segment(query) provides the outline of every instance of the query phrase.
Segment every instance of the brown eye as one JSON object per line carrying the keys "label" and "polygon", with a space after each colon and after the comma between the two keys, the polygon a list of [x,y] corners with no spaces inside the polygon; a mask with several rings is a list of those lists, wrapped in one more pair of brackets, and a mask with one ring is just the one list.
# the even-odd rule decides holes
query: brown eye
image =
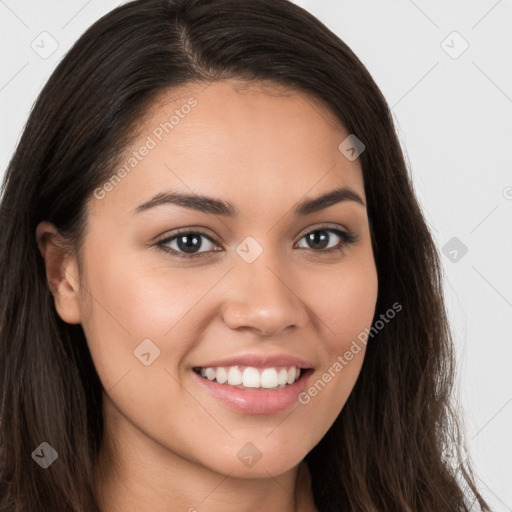
{"label": "brown eye", "polygon": [[[213,252],[217,252],[221,250],[217,244],[207,234],[200,231],[188,230],[180,230],[156,243],[159,248],[173,256],[181,258],[195,258]],[[356,242],[357,238],[355,234],[334,228],[322,227],[305,234],[301,239],[305,239],[308,247],[300,247],[319,253],[329,253],[343,250],[348,245]],[[332,245],[333,235],[335,235],[334,240],[334,245]],[[336,244],[336,238],[340,240]],[[207,239],[206,243],[202,240]]]}
{"label": "brown eye", "polygon": [[[168,252],[179,257],[188,258],[199,256],[204,253],[213,252],[207,248],[209,244],[216,245],[209,236],[204,233],[197,231],[179,231],[179,232],[162,240],[159,241],[156,245]],[[197,252],[205,247],[206,246],[206,251]],[[206,239],[209,241],[205,244],[202,239]],[[174,247],[169,246],[174,243]]]}
{"label": "brown eye", "polygon": [[[338,229],[330,228],[319,228],[306,234],[301,239],[305,239],[308,246],[307,248],[317,252],[327,252],[343,250],[346,246],[355,242],[357,237],[353,233],[349,233]],[[334,233],[340,241],[337,244],[329,246],[333,237],[328,233]]]}

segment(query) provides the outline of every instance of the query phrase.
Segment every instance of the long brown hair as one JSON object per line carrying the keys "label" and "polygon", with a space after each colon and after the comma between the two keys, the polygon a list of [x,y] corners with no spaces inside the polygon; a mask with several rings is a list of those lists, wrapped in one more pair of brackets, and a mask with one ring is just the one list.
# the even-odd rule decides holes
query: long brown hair
{"label": "long brown hair", "polygon": [[[79,255],[86,218],[85,205],[96,187],[107,180],[149,105],[163,90],[195,82],[202,83],[234,77],[250,81],[267,80],[305,92],[325,103],[347,130],[363,141],[367,149],[360,155],[379,285],[375,320],[398,300],[403,310],[387,326],[369,340],[363,366],[352,393],[332,427],[305,458],[310,470],[315,503],[319,511],[440,512],[466,511],[476,498],[485,511],[490,509],[477,490],[465,450],[460,418],[450,403],[455,370],[453,344],[445,310],[439,256],[418,204],[386,100],[362,63],[342,41],[311,14],[287,0],[135,0],[117,8],[92,25],[75,44],[55,70],[36,101],[4,179],[0,211],[0,371],[2,399],[0,419],[0,512],[100,511],[94,496],[93,467],[102,439],[102,386],[94,367],[81,326],[65,324],[57,314],[35,238],[35,228],[42,219],[54,223]],[[32,460],[32,452],[45,441],[58,452],[58,460],[45,470]],[[469,488],[473,498],[464,498]]]}

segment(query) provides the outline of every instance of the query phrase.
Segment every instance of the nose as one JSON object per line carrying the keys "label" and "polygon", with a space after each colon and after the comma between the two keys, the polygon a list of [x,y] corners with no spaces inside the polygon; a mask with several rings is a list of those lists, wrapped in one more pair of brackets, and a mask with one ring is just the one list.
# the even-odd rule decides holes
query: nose
{"label": "nose", "polygon": [[236,262],[235,267],[230,274],[230,284],[221,310],[225,324],[232,329],[246,329],[256,331],[258,335],[269,336],[276,336],[287,329],[304,327],[308,318],[307,307],[295,289],[300,287],[289,270],[283,270],[283,265],[277,267],[275,259],[263,256],[271,251],[265,251],[254,262],[248,263],[242,260]]}

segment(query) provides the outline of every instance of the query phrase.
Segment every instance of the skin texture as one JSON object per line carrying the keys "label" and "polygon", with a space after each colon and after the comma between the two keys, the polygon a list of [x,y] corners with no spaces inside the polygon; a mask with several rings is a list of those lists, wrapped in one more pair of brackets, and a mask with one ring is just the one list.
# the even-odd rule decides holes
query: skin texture
{"label": "skin texture", "polygon": [[[347,351],[358,334],[371,326],[377,298],[378,285],[366,208],[353,201],[344,201],[305,217],[294,217],[290,212],[297,202],[345,186],[352,188],[366,202],[360,160],[349,161],[337,148],[349,134],[323,105],[304,93],[262,84],[249,86],[230,80],[204,85],[196,84],[161,94],[140,125],[138,136],[119,163],[121,167],[150,135],[157,143],[120,182],[102,198],[90,197],[85,240],[78,262],[61,248],[52,225],[43,221],[36,232],[58,313],[65,322],[82,324],[97,371],[104,386],[105,439],[97,466],[97,493],[106,512],[232,511],[277,511],[314,510],[303,458],[323,437],[343,407],[355,383],[363,361],[364,347],[307,405],[297,404],[277,414],[245,414],[227,407],[200,387],[191,369],[213,360],[246,353],[289,354],[311,361],[314,371],[308,382],[313,383]],[[134,209],[158,193],[169,190],[206,195],[229,201],[240,210],[240,217],[231,219],[167,204],[134,214]],[[190,226],[210,236],[201,238],[200,256],[186,260],[157,249],[155,242]],[[308,243],[305,234],[333,227],[355,233],[358,241],[330,254]],[[193,96],[198,104],[159,142],[153,131]],[[238,245],[250,235],[264,250],[250,265],[235,251]],[[143,339],[151,339],[161,354],[147,367],[133,355]],[[262,453],[261,459],[249,469],[236,455],[248,441]],[[338,246],[343,239],[328,230],[329,247]],[[179,252],[178,239],[166,245]]]}

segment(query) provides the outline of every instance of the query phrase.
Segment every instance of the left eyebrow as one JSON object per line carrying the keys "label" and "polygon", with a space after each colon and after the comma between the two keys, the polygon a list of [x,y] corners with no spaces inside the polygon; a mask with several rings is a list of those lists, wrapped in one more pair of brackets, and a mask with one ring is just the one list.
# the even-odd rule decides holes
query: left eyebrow
{"label": "left eyebrow", "polygon": [[[172,191],[158,193],[146,202],[140,205],[135,209],[134,214],[165,204],[172,204],[186,208],[196,210],[205,213],[234,218],[239,216],[239,210],[231,203],[218,199],[202,195],[190,195]],[[340,202],[347,201],[353,201],[366,208],[366,204],[357,192],[347,187],[341,187],[313,198],[307,198],[301,201],[293,210],[294,216],[305,216],[320,211]]]}
{"label": "left eyebrow", "polygon": [[366,204],[357,192],[350,188],[346,187],[341,187],[321,195],[315,198],[308,198],[302,201],[294,208],[294,216],[305,216],[327,208],[340,202],[347,201],[353,201],[365,208]]}

